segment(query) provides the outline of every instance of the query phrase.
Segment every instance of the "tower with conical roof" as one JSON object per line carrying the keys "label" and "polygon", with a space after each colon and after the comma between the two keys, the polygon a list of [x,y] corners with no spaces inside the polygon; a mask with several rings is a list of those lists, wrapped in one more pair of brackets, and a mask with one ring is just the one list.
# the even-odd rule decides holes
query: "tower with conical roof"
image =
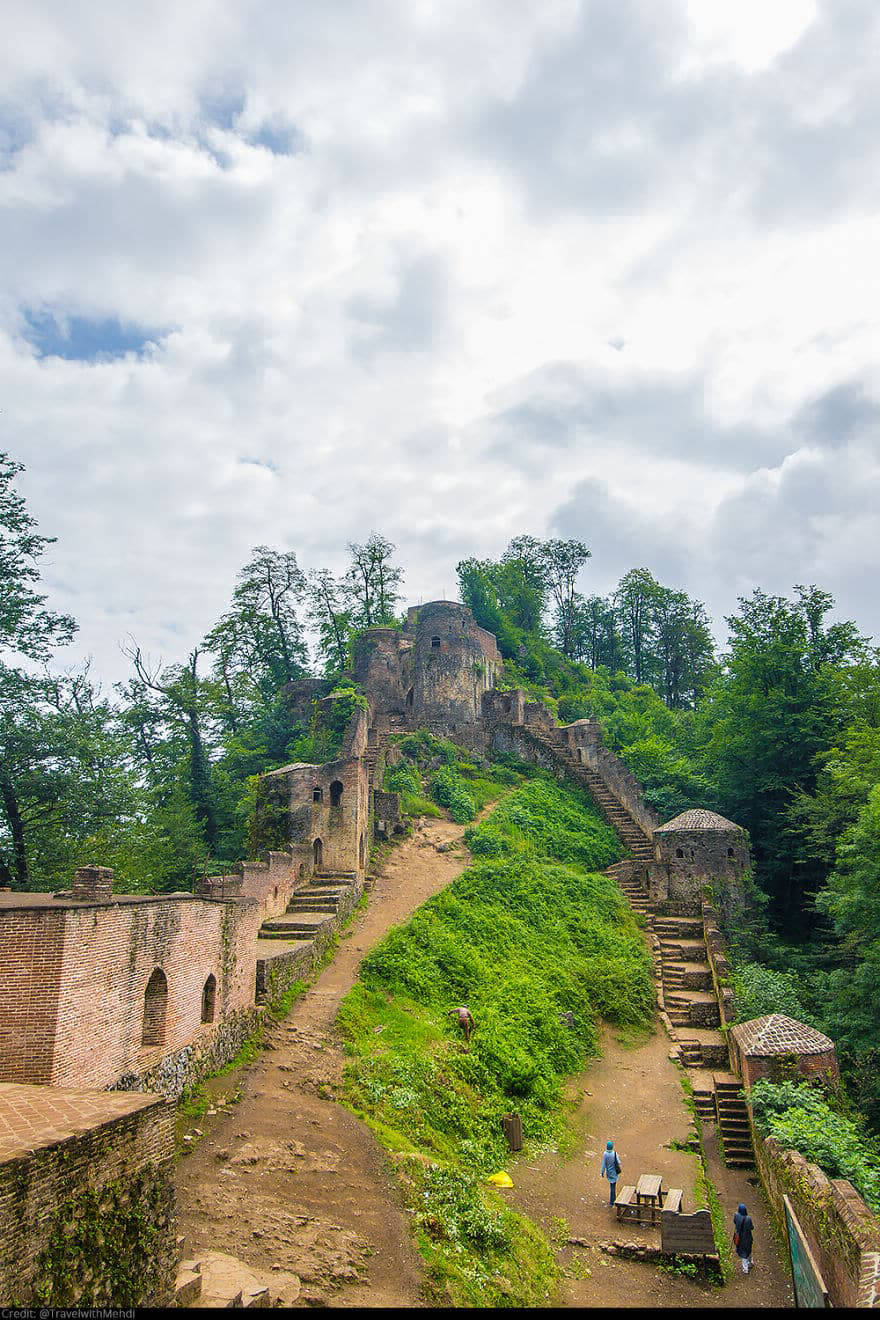
{"label": "tower with conical roof", "polygon": [[742,827],[714,812],[703,809],[689,809],[653,831],[655,855],[658,862],[665,863],[669,877],[668,902],[698,906],[702,892],[708,888],[720,898],[719,890],[741,894],[741,880],[750,867],[750,852],[747,832]]}

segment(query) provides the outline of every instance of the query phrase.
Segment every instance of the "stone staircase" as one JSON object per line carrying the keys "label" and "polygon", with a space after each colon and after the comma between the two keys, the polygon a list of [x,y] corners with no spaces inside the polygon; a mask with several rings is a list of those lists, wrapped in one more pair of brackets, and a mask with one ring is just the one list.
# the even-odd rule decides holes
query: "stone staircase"
{"label": "stone staircase", "polygon": [[376,783],[376,775],[377,767],[392,735],[406,732],[407,726],[404,715],[390,714],[383,718],[381,726],[374,723],[369,727],[365,758],[370,788],[380,788],[382,784]]}
{"label": "stone staircase", "polygon": [[731,1074],[714,1074],[716,1112],[719,1136],[725,1164],[734,1167],[751,1167],[755,1164],[747,1109],[741,1084],[738,1078]]}
{"label": "stone staircase", "polygon": [[575,758],[560,737],[550,735],[530,726],[524,726],[528,736],[550,753],[556,763],[562,766],[570,777],[584,786],[590,794],[607,823],[617,832],[630,856],[642,860],[653,860],[654,854],[651,840],[639,824],[611,791],[598,773]]}
{"label": "stone staircase", "polygon": [[357,872],[320,871],[314,873],[307,885],[293,894],[283,915],[270,918],[262,924],[259,934],[260,939],[306,940],[312,938],[325,926],[335,921],[344,903],[351,898],[351,893],[357,882]]}
{"label": "stone staircase", "polygon": [[611,877],[622,891],[633,909],[647,915],[653,911],[650,897],[642,883],[631,875],[632,868],[629,860],[612,864],[604,872]]}

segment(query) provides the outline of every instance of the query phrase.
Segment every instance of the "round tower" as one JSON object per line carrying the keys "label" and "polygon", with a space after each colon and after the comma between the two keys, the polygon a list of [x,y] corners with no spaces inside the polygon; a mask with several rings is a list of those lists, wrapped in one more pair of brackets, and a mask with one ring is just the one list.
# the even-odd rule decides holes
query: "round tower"
{"label": "round tower", "polygon": [[414,612],[413,683],[408,702],[408,714],[412,723],[438,727],[451,736],[465,726],[477,724],[480,718],[482,694],[493,687],[502,662],[494,636],[478,626],[468,608],[458,602],[436,601],[421,606]]}

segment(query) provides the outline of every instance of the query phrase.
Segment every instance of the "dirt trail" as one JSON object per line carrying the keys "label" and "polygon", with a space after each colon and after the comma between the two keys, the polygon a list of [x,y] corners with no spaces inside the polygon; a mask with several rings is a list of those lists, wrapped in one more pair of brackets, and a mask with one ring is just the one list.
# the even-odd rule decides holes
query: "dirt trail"
{"label": "dirt trail", "polygon": [[421,1306],[421,1267],[394,1179],[382,1151],[369,1129],[332,1098],[346,1060],[333,1026],[339,1002],[356,981],[360,960],[390,928],[406,919],[420,905],[451,882],[469,860],[463,846],[439,853],[437,847],[458,842],[465,827],[444,821],[427,821],[394,849],[377,879],[366,910],[358,914],[331,962],[285,1020],[268,1032],[269,1050],[241,1077],[242,1097],[231,1113],[199,1122],[206,1135],[178,1167],[178,1207],[188,1257],[209,1250],[227,1251],[261,1273],[279,1267],[299,1275],[303,1285],[299,1305],[330,1303],[340,1307]]}
{"label": "dirt trail", "polygon": [[665,1186],[682,1188],[684,1211],[696,1209],[695,1188],[699,1160],[695,1153],[667,1148],[671,1141],[685,1142],[693,1129],[675,1065],[668,1058],[670,1042],[660,1026],[653,1035],[639,1046],[624,1045],[609,1028],[602,1033],[602,1057],[569,1084],[569,1096],[578,1103],[574,1117],[575,1153],[567,1159],[552,1151],[529,1163],[522,1159],[509,1167],[515,1184],[508,1201],[553,1235],[555,1220],[566,1219],[569,1236],[585,1240],[588,1247],[568,1246],[559,1253],[559,1262],[570,1275],[590,1270],[590,1277],[566,1279],[564,1303],[571,1307],[779,1307],[791,1305],[787,1268],[781,1261],[761,1192],[747,1181],[747,1173],[725,1169],[714,1150],[713,1124],[703,1124],[710,1172],[729,1221],[740,1198],[746,1202],[755,1222],[755,1270],[745,1278],[737,1263],[733,1278],[721,1289],[662,1271],[654,1264],[611,1257],[599,1250],[599,1242],[632,1241],[659,1244],[660,1230],[618,1223],[610,1208],[608,1183],[598,1175],[606,1139],[613,1139],[622,1161],[622,1185],[635,1182],[642,1172],[661,1173]]}

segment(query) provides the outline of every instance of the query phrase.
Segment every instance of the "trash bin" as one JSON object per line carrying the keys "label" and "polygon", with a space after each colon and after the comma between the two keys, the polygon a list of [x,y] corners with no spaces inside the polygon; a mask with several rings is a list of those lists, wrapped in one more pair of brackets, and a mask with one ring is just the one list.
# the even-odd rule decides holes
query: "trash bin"
{"label": "trash bin", "polygon": [[522,1120],[520,1115],[516,1114],[503,1115],[501,1122],[504,1133],[511,1151],[518,1151],[522,1149],[523,1140],[522,1135]]}

